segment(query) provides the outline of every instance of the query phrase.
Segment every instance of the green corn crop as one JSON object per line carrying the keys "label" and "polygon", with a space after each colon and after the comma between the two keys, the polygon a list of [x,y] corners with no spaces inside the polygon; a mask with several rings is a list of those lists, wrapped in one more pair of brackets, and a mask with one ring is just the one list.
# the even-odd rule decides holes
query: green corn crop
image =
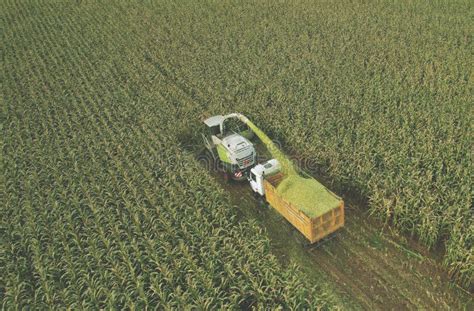
{"label": "green corn crop", "polygon": [[[7,309],[112,309],[137,308],[182,309],[184,305],[213,309],[261,308],[310,309],[335,307],[332,294],[304,282],[296,268],[283,268],[269,251],[268,240],[256,222],[239,219],[219,184],[189,154],[186,143],[198,144],[200,116],[240,111],[249,117],[274,139],[278,139],[292,152],[315,164],[336,184],[368,199],[370,212],[400,231],[416,237],[429,248],[444,244],[444,263],[452,278],[469,289],[474,276],[472,192],[472,67],[472,1],[317,1],[279,2],[231,1],[33,1],[1,1],[0,20],[2,42],[1,79],[2,143],[2,255],[0,259],[2,306]],[[283,160],[286,171],[295,170],[291,162]]]}

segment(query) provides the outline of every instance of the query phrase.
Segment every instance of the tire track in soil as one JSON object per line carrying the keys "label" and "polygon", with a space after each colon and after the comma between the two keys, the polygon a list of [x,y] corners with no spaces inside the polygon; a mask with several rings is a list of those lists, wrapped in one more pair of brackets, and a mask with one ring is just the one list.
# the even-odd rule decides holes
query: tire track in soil
{"label": "tire track in soil", "polygon": [[[397,290],[400,296],[406,298],[415,308],[421,301],[419,295],[424,293],[418,293],[415,296],[410,290],[410,286],[406,287],[413,279],[413,275],[406,272],[407,268],[404,264],[406,255],[404,254],[388,241],[380,247],[376,247],[362,243],[355,244],[353,248],[348,248],[351,247],[343,239],[341,246],[346,246],[356,257],[361,259],[363,263],[368,265],[373,274],[384,280],[384,287],[385,291],[392,291]],[[357,222],[363,224],[360,231],[364,235],[360,237],[356,235],[359,234],[351,228],[346,230],[352,239],[360,240],[360,242],[369,241],[369,244],[372,236],[379,234],[377,230],[369,228],[359,216],[353,215]],[[430,302],[429,297],[425,297],[424,303]],[[393,258],[400,258],[400,260],[393,260]],[[368,249],[370,256],[366,253]],[[431,307],[436,307],[432,303]],[[413,263],[418,263],[418,261]]]}
{"label": "tire track in soil", "polygon": [[[399,309],[414,308],[416,305],[405,290],[393,284],[397,284],[393,278],[393,272],[385,266],[379,257],[368,247],[364,248],[365,253],[359,251],[358,239],[349,235],[346,230],[342,230],[337,239],[332,240],[330,245],[325,245],[319,250],[311,250],[311,254],[318,263],[326,263],[323,268],[331,273],[338,272],[338,277],[343,284],[358,292],[362,291],[364,296],[368,298],[374,306],[366,306],[369,307],[387,307]],[[346,263],[350,263],[349,267]]]}

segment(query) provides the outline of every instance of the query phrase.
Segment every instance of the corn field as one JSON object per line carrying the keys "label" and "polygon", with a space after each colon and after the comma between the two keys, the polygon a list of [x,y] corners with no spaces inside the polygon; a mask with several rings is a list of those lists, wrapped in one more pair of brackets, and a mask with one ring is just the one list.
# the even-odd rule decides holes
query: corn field
{"label": "corn field", "polygon": [[472,143],[472,52],[473,4],[468,1],[440,1],[433,3],[402,1],[356,1],[350,4],[305,1],[283,2],[219,1],[188,2],[160,1],[20,1],[4,1],[0,4],[2,119],[2,255],[0,261],[2,308],[15,307],[88,309],[92,308],[173,309],[184,306],[207,308],[331,308],[337,299],[322,286],[305,284],[297,267],[283,268],[269,249],[266,234],[251,219],[239,220],[221,187],[185,148],[187,143],[198,143],[200,117],[238,111],[250,116],[269,136],[284,142],[285,148],[315,162],[335,183],[369,198],[369,209],[382,220],[430,246],[444,245],[444,264],[454,280],[468,288],[473,284]]}
{"label": "corn field", "polygon": [[6,77],[1,89],[4,95],[3,158],[5,182],[2,213],[2,240],[5,246],[1,264],[3,307],[32,306],[39,309],[65,307],[73,309],[121,308],[142,309],[147,306],[171,309],[198,306],[207,309],[272,305],[290,308],[331,305],[329,295],[303,285],[295,268],[282,269],[268,249],[268,240],[254,222],[238,222],[218,184],[206,176],[207,172],[176,143],[181,110],[192,109],[192,102],[179,104],[183,92],[167,85],[166,78],[144,59],[142,49],[135,49],[128,34],[116,33],[122,26],[118,17],[124,7],[107,8],[101,5],[10,3],[2,3],[2,24],[5,31],[2,40],[6,45],[2,71]]}

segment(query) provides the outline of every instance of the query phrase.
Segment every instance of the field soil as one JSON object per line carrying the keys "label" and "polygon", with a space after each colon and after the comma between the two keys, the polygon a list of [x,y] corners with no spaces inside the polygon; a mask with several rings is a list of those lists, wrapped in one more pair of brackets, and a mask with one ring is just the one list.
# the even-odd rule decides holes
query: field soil
{"label": "field soil", "polygon": [[[309,245],[303,236],[261,198],[255,197],[247,182],[225,182],[222,174],[215,170],[210,173],[218,180],[229,195],[238,215],[243,219],[252,219],[265,228],[270,240],[272,252],[284,266],[296,263],[303,272],[309,284],[321,284],[321,279],[325,280],[329,290],[337,293],[343,306],[350,309],[391,310],[413,309],[446,310],[472,310],[474,304],[472,294],[449,282],[449,277],[441,265],[440,254],[430,251],[415,241],[396,232],[368,214],[367,209],[354,194],[337,193],[343,197],[345,204],[345,226],[336,233],[313,245]],[[322,176],[313,176],[321,181]]]}

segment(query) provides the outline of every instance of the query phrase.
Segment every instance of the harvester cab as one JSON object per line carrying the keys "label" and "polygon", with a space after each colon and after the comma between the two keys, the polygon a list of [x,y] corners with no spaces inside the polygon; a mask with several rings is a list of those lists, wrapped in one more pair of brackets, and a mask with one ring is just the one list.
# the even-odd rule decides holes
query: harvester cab
{"label": "harvester cab", "polygon": [[224,171],[226,179],[231,178],[235,180],[245,180],[249,171],[256,163],[257,157],[255,148],[250,140],[254,135],[253,131],[249,128],[245,122],[246,118],[240,114],[235,113],[224,116],[219,115],[208,118],[204,122],[206,128],[205,133],[202,134],[203,140],[205,146],[213,156],[213,157],[219,161]]}

